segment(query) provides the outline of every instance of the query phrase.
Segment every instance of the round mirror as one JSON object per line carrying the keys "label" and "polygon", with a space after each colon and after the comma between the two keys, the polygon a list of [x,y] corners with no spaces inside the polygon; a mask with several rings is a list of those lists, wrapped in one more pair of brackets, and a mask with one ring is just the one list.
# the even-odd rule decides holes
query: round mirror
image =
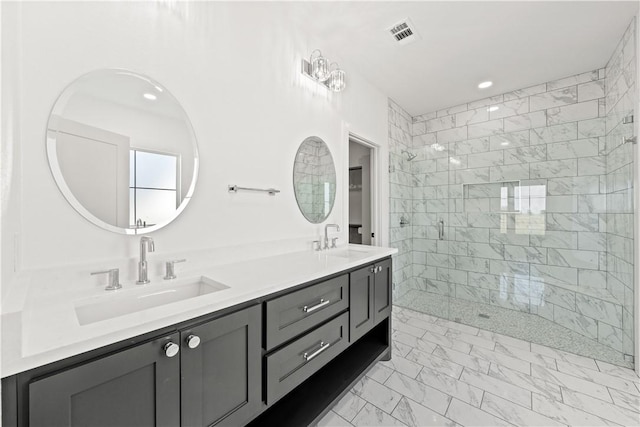
{"label": "round mirror", "polygon": [[305,139],[298,149],[294,163],[293,176],[294,191],[299,208],[307,220],[315,224],[323,222],[330,214],[334,205],[336,193],[336,173],[334,163],[329,148],[321,138],[312,136]]}
{"label": "round mirror", "polygon": [[57,99],[48,121],[46,142],[49,164],[58,187],[71,205],[89,221],[107,230],[125,234],[141,234],[160,229],[171,222],[182,212],[192,196],[196,183],[199,165],[197,143],[191,124],[185,112],[176,99],[162,85],[147,77],[127,70],[105,69],[83,75],[68,86]]}

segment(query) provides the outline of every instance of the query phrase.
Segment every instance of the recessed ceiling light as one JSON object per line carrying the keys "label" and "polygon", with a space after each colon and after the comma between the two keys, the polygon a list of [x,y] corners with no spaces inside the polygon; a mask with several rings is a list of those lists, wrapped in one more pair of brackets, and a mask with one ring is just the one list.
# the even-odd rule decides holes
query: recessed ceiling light
{"label": "recessed ceiling light", "polygon": [[149,93],[144,93],[143,96],[145,99],[152,100],[156,100],[157,98],[157,96],[153,94]]}
{"label": "recessed ceiling light", "polygon": [[485,89],[490,87],[494,84],[490,81],[486,81],[481,83],[478,85],[478,88],[483,89]]}
{"label": "recessed ceiling light", "polygon": [[500,108],[497,106],[492,106],[487,109],[489,112],[493,112],[498,110]]}

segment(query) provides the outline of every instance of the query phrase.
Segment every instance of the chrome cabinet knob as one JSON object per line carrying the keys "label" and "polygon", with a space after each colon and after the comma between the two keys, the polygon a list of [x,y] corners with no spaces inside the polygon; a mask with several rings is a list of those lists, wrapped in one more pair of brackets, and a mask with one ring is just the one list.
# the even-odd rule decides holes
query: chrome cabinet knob
{"label": "chrome cabinet knob", "polygon": [[377,267],[375,266],[370,268],[370,272],[375,274],[377,271]]}
{"label": "chrome cabinet knob", "polygon": [[200,344],[201,340],[200,337],[199,337],[195,335],[190,335],[186,338],[186,342],[189,348],[193,349],[197,348]]}
{"label": "chrome cabinet knob", "polygon": [[178,344],[171,342],[169,342],[164,345],[163,349],[164,351],[166,356],[170,358],[176,356],[179,352],[180,348]]}

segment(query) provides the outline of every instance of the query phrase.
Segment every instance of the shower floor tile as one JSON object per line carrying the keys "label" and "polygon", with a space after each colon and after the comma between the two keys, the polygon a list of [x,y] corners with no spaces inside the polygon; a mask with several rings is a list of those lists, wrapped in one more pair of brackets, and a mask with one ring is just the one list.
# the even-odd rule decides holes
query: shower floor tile
{"label": "shower floor tile", "polygon": [[[481,336],[497,335],[494,339],[498,342],[509,345],[520,340],[524,341],[523,346],[529,346],[528,342],[561,350],[553,354],[557,357],[564,357],[569,363],[586,364],[587,368],[596,366],[593,359],[628,368],[633,366],[631,362],[624,360],[622,353],[539,316],[491,305],[461,300],[419,290],[411,290],[394,300],[394,305],[407,308],[430,315],[452,320],[462,324],[455,329],[459,329],[464,326],[483,329]],[[579,360],[579,355],[583,356],[585,360]]]}
{"label": "shower floor tile", "polygon": [[[380,362],[319,422],[319,426],[488,426],[508,425],[527,426],[585,425],[592,426],[617,425],[640,426],[640,378],[632,370],[513,337],[484,329],[482,325],[473,324],[473,328],[394,305],[392,326],[395,336],[402,339],[403,356],[394,351],[392,362]],[[414,296],[416,304],[425,303]],[[467,339],[461,346],[459,337]],[[409,336],[403,329],[412,331]]]}

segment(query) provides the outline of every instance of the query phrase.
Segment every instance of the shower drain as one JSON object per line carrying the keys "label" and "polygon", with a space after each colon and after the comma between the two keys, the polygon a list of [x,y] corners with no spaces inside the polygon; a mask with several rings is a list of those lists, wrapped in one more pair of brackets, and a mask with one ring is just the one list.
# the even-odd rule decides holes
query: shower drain
{"label": "shower drain", "polygon": [[489,315],[482,313],[478,314],[478,316],[482,318],[489,319],[490,317]]}

